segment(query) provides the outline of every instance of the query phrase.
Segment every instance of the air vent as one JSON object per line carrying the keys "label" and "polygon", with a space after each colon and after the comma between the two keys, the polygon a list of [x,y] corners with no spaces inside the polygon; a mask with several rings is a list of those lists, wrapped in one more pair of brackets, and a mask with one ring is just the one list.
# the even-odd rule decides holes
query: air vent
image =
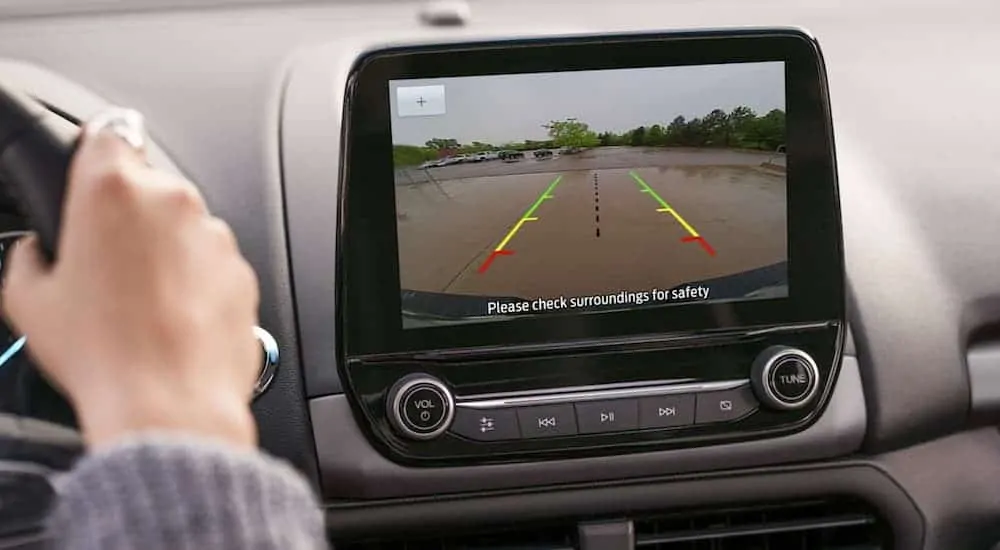
{"label": "air vent", "polygon": [[[633,521],[635,548],[629,548],[628,536],[622,538],[621,550],[887,550],[893,547],[889,527],[870,506],[854,501],[816,501],[683,511],[652,515],[637,515]],[[568,522],[557,524],[529,524],[519,523],[504,527],[430,534],[393,534],[393,538],[333,542],[336,550],[575,550],[588,546],[579,531],[581,525],[597,522],[621,523],[625,526],[624,533],[628,533],[629,518],[590,518],[583,524]],[[603,548],[617,547],[606,538],[599,546]]]}
{"label": "air vent", "polygon": [[878,550],[891,548],[891,535],[887,526],[869,506],[852,501],[816,501],[723,510],[713,510],[661,515],[635,520],[636,547],[641,550]]}
{"label": "air vent", "polygon": [[576,550],[575,537],[577,527],[575,523],[568,523],[563,525],[526,525],[520,524],[506,528],[501,527],[480,531],[451,531],[445,536],[409,536],[404,540],[396,539],[347,542],[335,542],[333,547],[339,550]]}

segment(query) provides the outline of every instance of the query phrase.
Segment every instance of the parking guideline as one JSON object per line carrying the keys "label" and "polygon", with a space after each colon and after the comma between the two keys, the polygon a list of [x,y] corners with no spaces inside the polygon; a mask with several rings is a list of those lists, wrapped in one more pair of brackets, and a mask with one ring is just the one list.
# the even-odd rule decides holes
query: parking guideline
{"label": "parking guideline", "polygon": [[531,221],[537,221],[538,217],[531,217],[543,201],[549,199],[553,198],[552,191],[561,181],[563,175],[558,175],[519,220],[511,230],[494,250],[498,252],[503,250],[504,248],[520,229],[524,222]]}
{"label": "parking guideline", "polygon": [[641,187],[641,192],[649,194],[662,206],[656,210],[657,212],[668,213],[690,234],[682,239],[682,242],[698,242],[707,253],[711,256],[715,256],[715,251],[703,237],[668,203],[654,190],[649,186],[647,182],[633,170],[629,170],[629,176]]}
{"label": "parking guideline", "polygon": [[671,206],[658,195],[634,170],[630,170],[629,174],[642,188],[644,192],[649,194],[662,206],[656,211],[670,213],[681,226],[693,237],[699,237],[699,233]]}
{"label": "parking guideline", "polygon": [[537,221],[539,217],[533,216],[543,201],[553,198],[552,192],[557,185],[561,182],[563,176],[561,174],[556,177],[515,224],[480,266],[477,271],[481,274],[486,272],[498,255],[509,255],[514,252],[504,249],[521,228],[525,222]]}

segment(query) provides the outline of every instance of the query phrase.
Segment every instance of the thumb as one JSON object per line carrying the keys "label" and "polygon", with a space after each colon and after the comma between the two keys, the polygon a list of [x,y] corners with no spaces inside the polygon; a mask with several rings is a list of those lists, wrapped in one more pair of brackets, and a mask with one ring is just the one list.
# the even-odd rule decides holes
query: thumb
{"label": "thumb", "polygon": [[0,289],[0,306],[6,319],[17,329],[25,313],[35,308],[31,304],[37,302],[40,286],[45,280],[49,267],[40,249],[37,237],[33,234],[19,240],[9,252],[4,260],[7,264],[4,270],[5,274]]}

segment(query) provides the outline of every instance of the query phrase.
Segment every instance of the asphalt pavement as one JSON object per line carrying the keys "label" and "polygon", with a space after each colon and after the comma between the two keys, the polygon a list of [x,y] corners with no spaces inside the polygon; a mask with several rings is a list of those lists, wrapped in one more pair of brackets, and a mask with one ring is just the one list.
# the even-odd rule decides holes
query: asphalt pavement
{"label": "asphalt pavement", "polygon": [[771,155],[723,150],[636,150],[632,148],[607,148],[550,160],[507,163],[493,161],[435,169],[435,182],[397,186],[397,199],[402,287],[411,290],[454,294],[523,297],[597,296],[623,291],[639,292],[670,288],[688,281],[714,279],[787,261],[786,192],[784,174],[759,168]]}

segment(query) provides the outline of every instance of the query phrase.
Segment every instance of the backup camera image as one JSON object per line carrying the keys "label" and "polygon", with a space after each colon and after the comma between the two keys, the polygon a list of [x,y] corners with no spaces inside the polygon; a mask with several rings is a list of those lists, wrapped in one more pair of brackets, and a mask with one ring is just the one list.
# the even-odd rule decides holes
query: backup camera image
{"label": "backup camera image", "polygon": [[510,319],[521,316],[643,308],[674,304],[788,297],[784,63],[770,62],[389,81],[403,326],[407,328]]}

